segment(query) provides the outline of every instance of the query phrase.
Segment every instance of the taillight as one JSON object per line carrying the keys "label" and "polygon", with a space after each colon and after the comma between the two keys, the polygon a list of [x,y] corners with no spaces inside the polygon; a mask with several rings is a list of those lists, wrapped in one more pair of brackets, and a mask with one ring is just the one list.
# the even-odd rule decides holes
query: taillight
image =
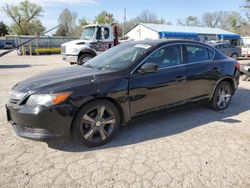
{"label": "taillight", "polygon": [[235,65],[235,68],[239,70],[240,70],[240,63],[238,61]]}

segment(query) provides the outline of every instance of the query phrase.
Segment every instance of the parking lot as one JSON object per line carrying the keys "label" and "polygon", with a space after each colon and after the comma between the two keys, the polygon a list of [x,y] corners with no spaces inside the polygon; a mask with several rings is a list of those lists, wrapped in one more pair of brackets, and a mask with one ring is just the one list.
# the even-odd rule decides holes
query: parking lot
{"label": "parking lot", "polygon": [[17,56],[15,51],[8,55],[0,58],[0,187],[6,188],[15,187],[121,187],[226,187],[250,187],[250,86],[250,82],[241,81],[240,86],[232,100],[230,107],[226,111],[216,112],[205,106],[198,106],[169,113],[156,114],[148,118],[137,120],[122,128],[114,139],[109,143],[103,146],[94,148],[88,148],[74,141],[69,141],[65,143],[61,141],[55,141],[48,143],[39,142],[25,139],[16,136],[12,128],[6,121],[4,105],[7,103],[10,89],[19,81],[36,74],[59,67],[70,67],[68,63],[62,62],[60,55],[44,56]]}

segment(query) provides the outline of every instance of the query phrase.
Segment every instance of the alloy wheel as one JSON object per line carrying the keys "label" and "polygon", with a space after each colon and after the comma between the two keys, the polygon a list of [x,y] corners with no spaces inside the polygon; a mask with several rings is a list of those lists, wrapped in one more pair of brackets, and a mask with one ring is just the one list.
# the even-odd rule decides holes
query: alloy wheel
{"label": "alloy wheel", "polygon": [[82,58],[82,64],[83,64],[90,60],[91,58],[92,57],[87,57],[89,56]]}
{"label": "alloy wheel", "polygon": [[231,99],[232,94],[230,89],[228,85],[222,85],[218,92],[217,96],[217,100],[216,104],[219,109],[223,109],[227,107]]}
{"label": "alloy wheel", "polygon": [[86,112],[83,116],[81,121],[80,130],[82,137],[92,143],[97,143],[105,140],[109,138],[113,131],[116,123],[115,115],[112,110],[105,106],[98,106],[96,107],[91,109]]}

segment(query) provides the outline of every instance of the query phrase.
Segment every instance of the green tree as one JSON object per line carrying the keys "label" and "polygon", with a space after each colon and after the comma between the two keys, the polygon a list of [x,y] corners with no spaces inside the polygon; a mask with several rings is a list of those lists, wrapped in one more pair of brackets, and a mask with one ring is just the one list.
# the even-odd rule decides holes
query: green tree
{"label": "green tree", "polygon": [[84,17],[78,20],[78,26],[82,27],[89,24],[88,23],[88,22],[86,18]]}
{"label": "green tree", "polygon": [[29,2],[28,0],[24,0],[17,5],[8,4],[4,7],[2,9],[5,13],[13,22],[12,26],[11,24],[11,29],[13,33],[20,35],[38,35],[45,31],[45,27],[43,26],[41,22],[38,18],[40,17],[42,12],[43,12],[42,7],[34,3]]}
{"label": "green tree", "polygon": [[9,34],[8,27],[8,26],[1,21],[0,22],[0,36],[4,36]]}
{"label": "green tree", "polygon": [[113,14],[106,11],[103,11],[96,16],[94,21],[97,22],[99,23],[97,24],[112,24],[114,21]]}

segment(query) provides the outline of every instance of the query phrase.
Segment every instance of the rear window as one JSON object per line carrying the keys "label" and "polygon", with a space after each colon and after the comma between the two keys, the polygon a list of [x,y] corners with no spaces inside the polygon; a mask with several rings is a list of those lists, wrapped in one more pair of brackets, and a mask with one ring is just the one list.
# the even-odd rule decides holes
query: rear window
{"label": "rear window", "polygon": [[186,61],[187,63],[191,63],[205,61],[211,60],[214,56],[214,51],[208,48],[202,46],[192,45],[184,45],[184,53],[186,53]]}

